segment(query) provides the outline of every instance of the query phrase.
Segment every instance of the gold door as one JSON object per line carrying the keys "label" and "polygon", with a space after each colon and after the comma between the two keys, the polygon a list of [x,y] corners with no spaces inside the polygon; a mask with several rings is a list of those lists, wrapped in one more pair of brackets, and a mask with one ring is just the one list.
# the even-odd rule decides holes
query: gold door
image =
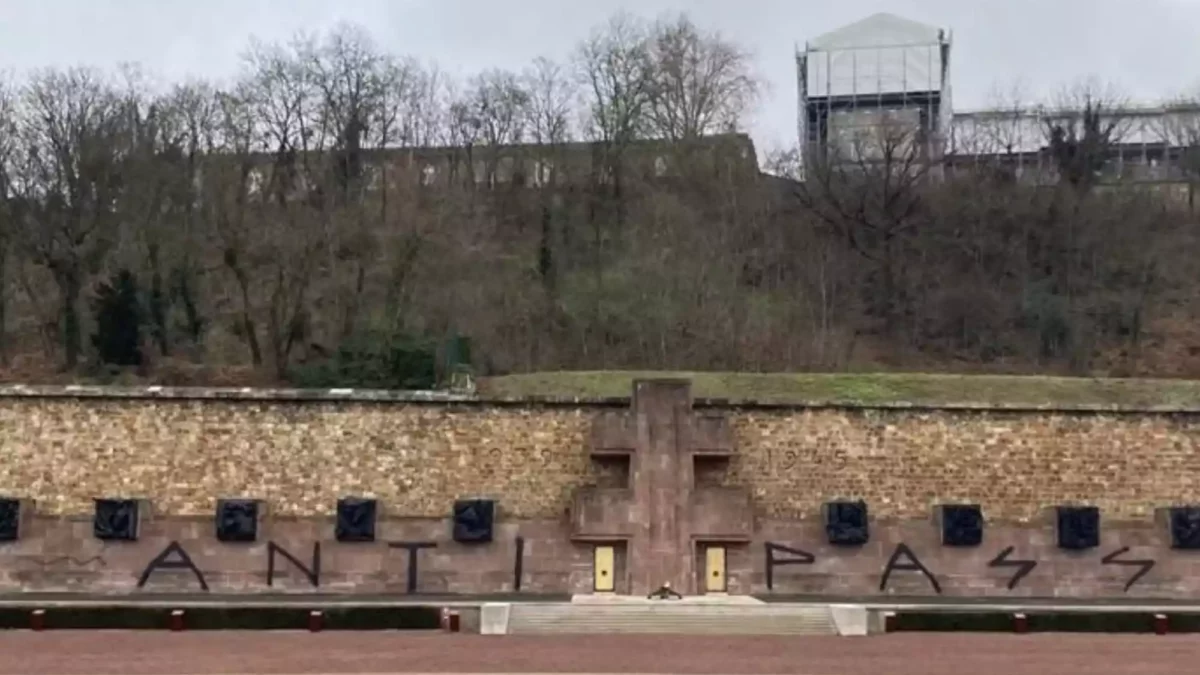
{"label": "gold door", "polygon": [[723,593],[727,591],[726,574],[726,549],[721,546],[710,546],[706,547],[705,590],[710,593]]}
{"label": "gold door", "polygon": [[610,546],[595,546],[594,551],[594,591],[599,592],[613,592],[615,588],[614,573],[614,548]]}

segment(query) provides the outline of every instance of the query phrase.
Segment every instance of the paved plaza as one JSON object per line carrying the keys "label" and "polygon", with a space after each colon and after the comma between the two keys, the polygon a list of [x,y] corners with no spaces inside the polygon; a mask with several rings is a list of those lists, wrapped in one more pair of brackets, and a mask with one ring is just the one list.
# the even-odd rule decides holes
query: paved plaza
{"label": "paved plaza", "polygon": [[602,636],[538,637],[395,633],[191,632],[56,631],[39,633],[17,631],[0,634],[0,675],[383,675],[497,673],[740,675],[987,675],[1166,675],[1195,673],[1200,659],[1200,636],[1045,634],[1041,635],[909,634],[864,638],[810,637]]}

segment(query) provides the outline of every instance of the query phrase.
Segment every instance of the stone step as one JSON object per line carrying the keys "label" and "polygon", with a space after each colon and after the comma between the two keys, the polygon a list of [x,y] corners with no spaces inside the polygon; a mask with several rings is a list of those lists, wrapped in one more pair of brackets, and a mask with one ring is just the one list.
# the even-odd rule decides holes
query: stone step
{"label": "stone step", "polygon": [[712,594],[697,595],[668,600],[652,599],[642,596],[638,596],[615,594],[580,594],[572,596],[571,602],[575,604],[598,605],[631,604],[644,605],[651,604],[656,606],[705,605],[739,605],[762,606],[765,602],[755,597],[744,595]]}
{"label": "stone step", "polygon": [[506,631],[510,634],[575,634],[598,633],[785,635],[834,635],[838,633],[831,610],[824,606],[771,605],[637,604],[615,604],[521,603],[512,605]]}

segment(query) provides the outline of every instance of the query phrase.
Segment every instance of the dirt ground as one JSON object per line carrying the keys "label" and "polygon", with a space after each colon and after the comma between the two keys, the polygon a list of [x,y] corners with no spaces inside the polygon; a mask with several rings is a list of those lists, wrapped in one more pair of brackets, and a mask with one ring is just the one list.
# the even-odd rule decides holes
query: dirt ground
{"label": "dirt ground", "polygon": [[256,675],[438,673],[645,673],[757,675],[1062,675],[1072,673],[1095,675],[1168,675],[1199,672],[1200,636],[1063,635],[901,634],[869,638],[810,637],[598,636],[541,637],[387,633],[197,632],[50,631],[41,633],[17,631],[0,634],[0,675]]}

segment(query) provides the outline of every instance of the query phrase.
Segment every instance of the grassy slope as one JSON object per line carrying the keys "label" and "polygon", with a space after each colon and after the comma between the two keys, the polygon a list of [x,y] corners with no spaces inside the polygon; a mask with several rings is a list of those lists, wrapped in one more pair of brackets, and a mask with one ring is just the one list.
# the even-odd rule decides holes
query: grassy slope
{"label": "grassy slope", "polygon": [[987,404],[1043,406],[1090,406],[1094,405],[1132,407],[1169,406],[1200,406],[1200,381],[1072,378],[1023,376],[972,376],[917,374],[757,374],[747,373],[598,371],[537,373],[483,378],[478,389],[484,396],[521,397],[529,395],[599,397],[630,396],[632,380],[639,378],[668,377],[692,379],[695,397],[779,403],[800,402],[838,402],[872,404],[899,403],[919,405],[956,404]]}

